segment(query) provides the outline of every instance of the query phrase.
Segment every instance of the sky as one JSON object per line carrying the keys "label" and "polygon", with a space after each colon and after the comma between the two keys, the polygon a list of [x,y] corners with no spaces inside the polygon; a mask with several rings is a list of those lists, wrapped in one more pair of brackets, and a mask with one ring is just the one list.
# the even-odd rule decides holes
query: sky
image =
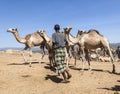
{"label": "sky", "polygon": [[55,24],[59,24],[61,28],[61,32],[62,31],[64,27],[71,26],[72,28],[71,32],[70,33],[74,36],[76,36],[78,29],[82,30],[86,30],[95,29],[97,30],[108,39],[110,43],[120,43],[120,0],[0,0],[0,48],[11,47],[25,47],[24,44],[18,43],[12,33],[10,33],[6,32],[8,28],[17,28],[19,32],[20,37],[24,38],[27,34],[30,34],[36,32],[37,30],[44,29],[50,38],[54,32],[54,26]]}

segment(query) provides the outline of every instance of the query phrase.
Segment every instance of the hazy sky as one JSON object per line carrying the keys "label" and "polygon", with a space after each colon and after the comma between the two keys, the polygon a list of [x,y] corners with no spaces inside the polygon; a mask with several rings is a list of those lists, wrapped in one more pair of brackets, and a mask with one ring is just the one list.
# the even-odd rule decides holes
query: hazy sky
{"label": "hazy sky", "polygon": [[51,37],[52,33],[55,32],[53,28],[55,24],[60,24],[61,28],[61,32],[65,26],[70,26],[73,28],[70,33],[76,36],[78,29],[83,29],[87,30],[91,29],[95,29],[97,30],[106,37],[109,41],[109,42],[114,43],[120,42],[120,0],[0,0],[0,48],[7,47],[24,47],[24,44],[18,43],[15,38],[11,33],[6,32],[8,28],[18,28],[19,33],[21,37],[25,37],[25,35],[36,32],[37,30],[42,29],[46,30],[47,34]]}

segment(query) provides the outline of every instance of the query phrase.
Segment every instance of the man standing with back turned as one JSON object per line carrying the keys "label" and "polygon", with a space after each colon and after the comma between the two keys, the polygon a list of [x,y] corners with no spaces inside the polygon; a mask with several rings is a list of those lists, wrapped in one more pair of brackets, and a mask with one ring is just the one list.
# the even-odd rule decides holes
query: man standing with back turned
{"label": "man standing with back turned", "polygon": [[73,76],[68,72],[68,71],[67,67],[64,65],[65,55],[65,46],[66,38],[64,34],[60,32],[59,33],[60,27],[57,23],[54,27],[55,33],[52,34],[52,39],[55,51],[55,59],[57,66],[58,72],[60,75],[61,73],[63,77],[63,81],[61,82],[65,83],[70,82],[67,80]]}

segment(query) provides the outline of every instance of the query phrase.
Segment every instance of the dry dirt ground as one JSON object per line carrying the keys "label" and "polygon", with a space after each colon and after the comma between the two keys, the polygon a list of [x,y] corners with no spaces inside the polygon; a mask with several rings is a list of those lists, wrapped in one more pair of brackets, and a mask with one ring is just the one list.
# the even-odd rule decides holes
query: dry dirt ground
{"label": "dry dirt ground", "polygon": [[[72,74],[72,78],[70,79],[70,83],[64,84],[66,83],[60,83],[62,76],[57,76],[57,74],[52,70],[50,70],[49,65],[49,63],[47,55],[44,57],[43,62],[45,63],[38,63],[39,59],[40,61],[41,54],[39,53],[34,53],[33,55],[32,62],[32,67],[29,67],[29,65],[24,63],[23,57],[19,54],[13,53],[0,52],[0,94],[120,94],[120,64],[119,62],[115,62],[116,68],[116,74],[113,74],[111,73],[112,69],[112,64],[109,62],[96,62],[92,61],[91,64],[93,70],[92,71],[88,71],[88,66],[86,63],[85,68],[85,72],[79,70],[82,68],[82,63],[78,59],[76,69],[73,65],[74,63],[74,59],[71,59],[70,62],[70,73]],[[29,60],[27,53],[26,56]]]}

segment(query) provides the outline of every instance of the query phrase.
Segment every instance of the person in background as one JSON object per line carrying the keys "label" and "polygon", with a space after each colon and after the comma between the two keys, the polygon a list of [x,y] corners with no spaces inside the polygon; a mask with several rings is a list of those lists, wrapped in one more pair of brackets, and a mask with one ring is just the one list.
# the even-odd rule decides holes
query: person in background
{"label": "person in background", "polygon": [[120,46],[118,46],[116,52],[118,56],[119,61],[120,59]]}
{"label": "person in background", "polygon": [[64,63],[65,57],[65,46],[66,38],[64,34],[60,32],[60,27],[57,23],[54,27],[55,33],[52,34],[52,39],[55,51],[55,60],[57,65],[57,69],[59,74],[62,74],[63,78],[62,82],[65,83],[69,82],[69,80],[67,80],[73,76],[69,73],[69,72],[67,67],[66,67]]}

